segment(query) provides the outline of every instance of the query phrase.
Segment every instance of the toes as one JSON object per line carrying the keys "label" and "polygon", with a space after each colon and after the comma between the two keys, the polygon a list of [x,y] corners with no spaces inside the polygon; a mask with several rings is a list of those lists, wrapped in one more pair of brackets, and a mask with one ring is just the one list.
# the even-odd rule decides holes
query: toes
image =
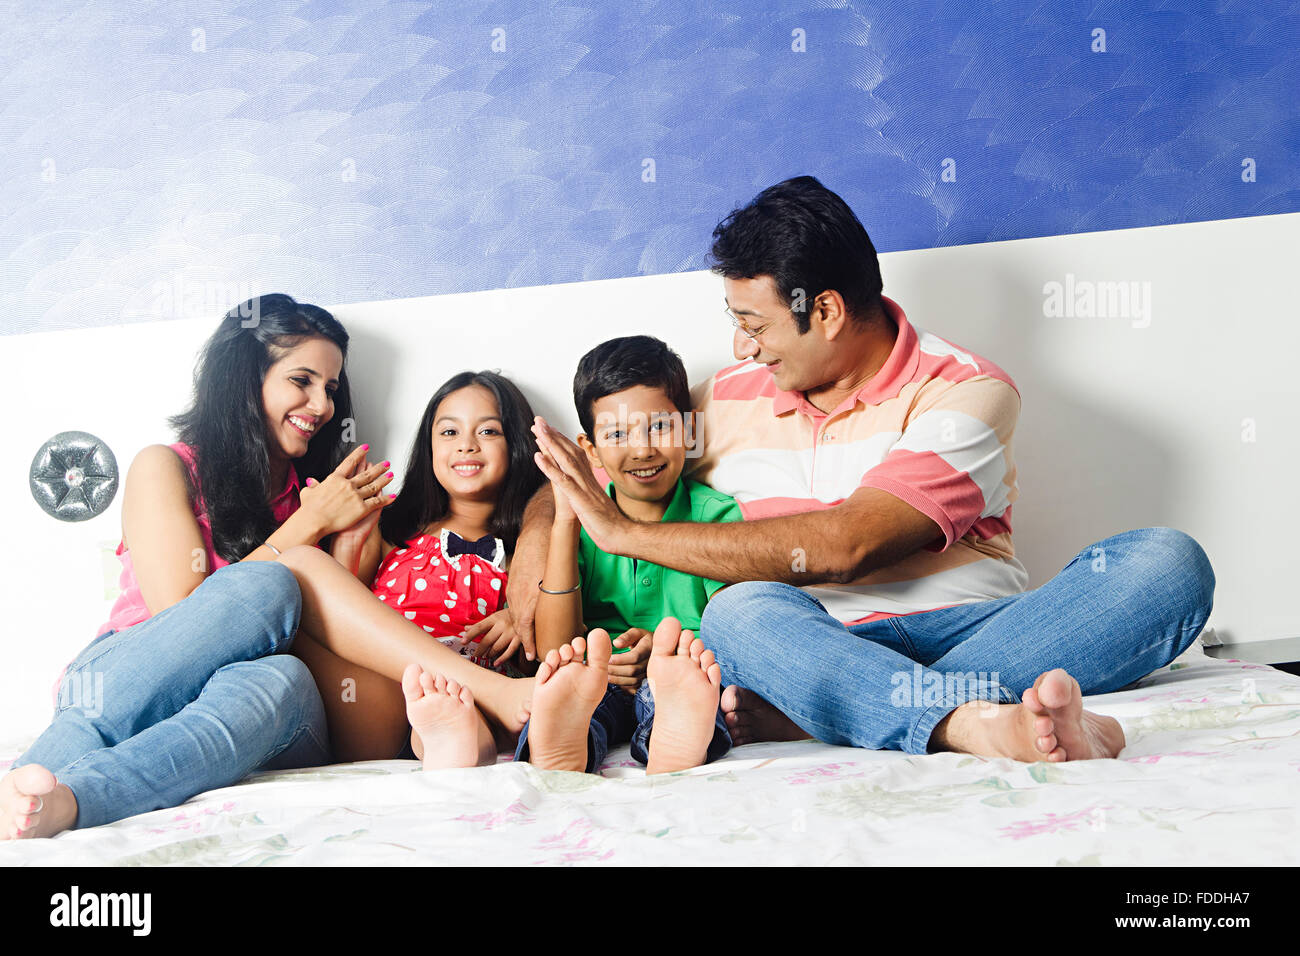
{"label": "toes", "polygon": [[1043,705],[1039,698],[1035,688],[1025,689],[1021,699],[1024,706],[1032,713],[1042,715],[1046,713],[1046,709]]}
{"label": "toes", "polygon": [[428,693],[446,694],[446,679],[442,674],[430,675],[426,673],[422,677],[422,681]]}
{"label": "toes", "polygon": [[695,644],[692,645],[692,658],[696,660],[702,670],[708,671],[711,667],[715,665],[715,658],[712,651],[703,648],[702,642],[697,641],[700,651],[697,656],[695,652]]}
{"label": "toes", "polygon": [[445,693],[450,697],[459,697],[462,687],[458,683],[451,679],[446,679]]}
{"label": "toes", "polygon": [[676,618],[666,617],[655,628],[652,638],[652,656],[661,655],[672,655],[677,654],[682,635],[680,622]]}
{"label": "toes", "polygon": [[705,672],[710,682],[716,688],[720,687],[721,683],[721,667],[716,663],[712,663],[705,667]]}
{"label": "toes", "polygon": [[1052,709],[1059,709],[1067,706],[1071,703],[1077,684],[1069,674],[1064,669],[1056,669],[1041,676],[1036,687],[1038,697],[1045,707]]}
{"label": "toes", "polygon": [[741,710],[743,690],[735,684],[726,686],[723,691],[721,698],[721,706],[728,719],[735,716],[736,711]]}
{"label": "toes", "polygon": [[690,648],[696,636],[690,630],[682,630],[679,635],[676,651],[677,655],[688,656],[690,653]]}
{"label": "toes", "polygon": [[607,630],[598,628],[591,631],[586,640],[586,659],[588,664],[597,667],[607,667],[612,655],[612,642]]}
{"label": "toes", "polygon": [[407,666],[403,673],[401,683],[405,698],[409,701],[418,700],[422,695],[420,676],[422,672],[420,665],[413,663]]}
{"label": "toes", "polygon": [[458,697],[461,703],[468,707],[474,706],[474,699],[472,693],[468,687],[461,687],[458,693]]}

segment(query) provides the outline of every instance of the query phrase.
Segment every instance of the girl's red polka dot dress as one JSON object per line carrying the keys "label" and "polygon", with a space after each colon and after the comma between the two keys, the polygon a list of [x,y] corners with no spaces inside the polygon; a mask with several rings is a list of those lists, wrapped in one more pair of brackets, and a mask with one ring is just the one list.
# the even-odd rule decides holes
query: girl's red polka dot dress
{"label": "girl's red polka dot dress", "polygon": [[[454,650],[467,657],[472,645],[462,646],[458,638],[464,629],[503,608],[507,575],[504,569],[504,546],[500,539],[495,539],[495,554],[491,560],[469,553],[447,556],[448,529],[442,529],[438,535],[423,534],[390,551],[381,562],[371,589],[378,598]],[[489,658],[478,658],[478,664],[505,674],[505,665],[493,667]]]}

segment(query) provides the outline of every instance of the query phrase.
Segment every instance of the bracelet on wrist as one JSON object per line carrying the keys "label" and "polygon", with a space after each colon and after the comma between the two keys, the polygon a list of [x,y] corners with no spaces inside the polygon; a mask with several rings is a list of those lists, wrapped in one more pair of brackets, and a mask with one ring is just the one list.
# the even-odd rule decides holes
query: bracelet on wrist
{"label": "bracelet on wrist", "polygon": [[264,546],[272,551],[277,557],[281,556],[282,552],[275,546],[268,542],[264,542]]}
{"label": "bracelet on wrist", "polygon": [[539,580],[538,586],[539,590],[543,593],[554,595],[563,595],[572,593],[578,591],[582,585],[579,584],[567,589],[561,590],[551,590],[547,589],[542,586],[543,582]]}

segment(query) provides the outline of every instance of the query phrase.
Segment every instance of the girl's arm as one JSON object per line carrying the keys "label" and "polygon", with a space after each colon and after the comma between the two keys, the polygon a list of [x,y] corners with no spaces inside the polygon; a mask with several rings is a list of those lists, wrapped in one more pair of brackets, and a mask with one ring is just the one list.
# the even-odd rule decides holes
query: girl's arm
{"label": "girl's arm", "polygon": [[[357,523],[336,533],[330,543],[330,553],[336,560],[367,587],[371,585],[380,560],[389,549],[387,543],[383,542],[378,526],[381,508],[368,513]],[[379,495],[383,506],[395,500],[395,496],[384,492]],[[373,468],[367,458],[363,459],[357,466],[357,472]],[[384,475],[385,482],[392,479],[392,471]],[[382,467],[387,468],[390,463],[384,460]]]}
{"label": "girl's arm", "polygon": [[570,591],[564,594],[549,594],[539,589],[534,622],[537,658],[542,659],[549,652],[569,642],[583,631],[582,599],[579,584],[578,548],[581,526],[575,514],[561,495],[556,495],[555,517],[550,538],[546,566],[540,587],[553,591]]}
{"label": "girl's arm", "polygon": [[[372,583],[381,559],[392,547],[382,539],[378,524],[380,511],[376,510],[357,524],[335,535],[330,547],[330,554],[354,576],[369,588]],[[385,493],[382,497],[388,502],[394,499]]]}

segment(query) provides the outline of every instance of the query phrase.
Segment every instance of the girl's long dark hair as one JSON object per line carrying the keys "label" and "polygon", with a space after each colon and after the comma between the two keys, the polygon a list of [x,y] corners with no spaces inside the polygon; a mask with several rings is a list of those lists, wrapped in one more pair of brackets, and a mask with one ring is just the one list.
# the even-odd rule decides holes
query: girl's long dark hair
{"label": "girl's long dark hair", "polygon": [[286,294],[270,294],[249,300],[228,312],[204,347],[195,370],[192,407],[170,419],[180,441],[193,448],[201,492],[212,528],[214,551],[229,563],[241,561],[277,528],[268,501],[282,489],[271,489],[267,429],[262,392],[266,372],[285,352],[308,338],[323,337],[336,344],[345,357],[334,398],[334,416],[311,436],[306,454],[292,463],[301,481],[324,479],[344,457],[343,429],[353,413],[346,368],[348,333],[326,309],[297,302]]}
{"label": "girl's long dark hair", "polygon": [[507,554],[512,554],[521,528],[525,506],[545,479],[533,460],[535,441],[530,429],[534,416],[531,406],[514,383],[498,373],[490,371],[473,372],[465,371],[452,377],[439,388],[428,402],[413,440],[401,491],[396,500],[384,508],[379,522],[383,539],[398,545],[423,531],[427,525],[449,514],[449,496],[433,474],[432,428],[439,405],[451,393],[471,385],[486,387],[495,396],[508,450],[507,472],[490,523],[491,534],[502,539]]}

